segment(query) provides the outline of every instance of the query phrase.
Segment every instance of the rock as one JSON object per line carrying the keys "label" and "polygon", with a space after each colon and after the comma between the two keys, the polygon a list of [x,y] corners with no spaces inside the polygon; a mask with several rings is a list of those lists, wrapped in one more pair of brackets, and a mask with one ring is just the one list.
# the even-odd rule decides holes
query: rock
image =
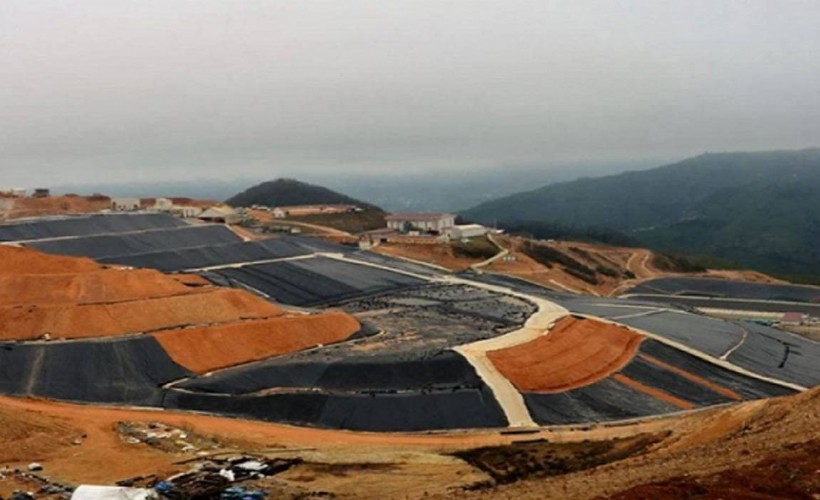
{"label": "rock", "polygon": [[44,469],[43,468],[42,464],[35,462],[29,464],[27,468],[28,468],[29,471],[41,471]]}

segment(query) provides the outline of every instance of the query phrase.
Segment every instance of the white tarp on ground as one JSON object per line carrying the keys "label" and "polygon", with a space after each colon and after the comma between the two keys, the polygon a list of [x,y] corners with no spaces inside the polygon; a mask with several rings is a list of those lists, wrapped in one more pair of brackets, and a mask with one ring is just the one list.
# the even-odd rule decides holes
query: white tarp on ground
{"label": "white tarp on ground", "polygon": [[150,500],[157,499],[158,496],[152,489],[132,488],[113,486],[101,486],[83,485],[76,488],[71,497],[71,500]]}

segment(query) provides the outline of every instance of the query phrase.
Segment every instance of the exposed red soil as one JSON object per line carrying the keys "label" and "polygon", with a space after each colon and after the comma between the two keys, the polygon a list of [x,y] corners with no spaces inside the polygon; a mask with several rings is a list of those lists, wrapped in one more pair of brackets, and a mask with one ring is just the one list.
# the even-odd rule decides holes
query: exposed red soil
{"label": "exposed red soil", "polygon": [[[572,241],[559,240],[550,242],[536,241],[516,236],[496,236],[495,238],[503,247],[508,249],[512,258],[498,260],[488,267],[488,271],[512,275],[544,285],[550,288],[606,296],[616,296],[644,281],[666,276],[701,276],[768,283],[784,283],[779,280],[755,271],[737,270],[709,270],[704,273],[679,273],[660,270],[653,265],[655,254],[649,249],[621,247]],[[556,263],[551,268],[532,259],[521,250],[528,245],[544,245],[544,244],[585,266],[594,273],[596,283],[587,282],[572,274],[561,265]]]}
{"label": "exposed red soil", "polygon": [[816,439],[809,442],[790,445],[780,452],[756,464],[695,478],[685,476],[635,487],[610,498],[615,500],[671,499],[687,500],[695,498],[707,500],[730,499],[794,499],[817,500],[820,490],[820,441]]}
{"label": "exposed red soil", "polygon": [[4,406],[0,406],[0,460],[0,464],[25,460],[42,455],[53,449],[68,446],[75,439],[83,434],[80,430],[57,417],[22,411]]}
{"label": "exposed red soil", "polygon": [[433,244],[429,245],[413,244],[385,243],[373,248],[375,252],[390,256],[394,256],[407,258],[436,265],[455,271],[461,271],[467,269],[472,265],[480,262],[484,259],[473,259],[462,256],[455,256],[453,249],[449,244]]}
{"label": "exposed red soil", "polygon": [[487,353],[488,357],[499,371],[520,391],[531,392],[559,392],[588,385],[607,377],[621,369],[633,358],[643,337],[626,328],[593,320],[567,317],[558,321],[549,333],[527,343]]}
{"label": "exposed red soil", "polygon": [[[50,478],[77,484],[110,484],[129,477],[155,473],[165,476],[189,468],[185,465],[173,465],[184,457],[164,453],[152,447],[126,444],[113,429],[118,421],[157,422],[192,430],[201,435],[214,437],[235,448],[251,452],[266,449],[280,449],[284,446],[296,448],[347,449],[360,453],[381,449],[431,449],[444,448],[461,449],[472,446],[508,443],[512,438],[493,432],[444,435],[370,433],[302,428],[234,418],[224,418],[168,411],[157,411],[74,404],[0,396],[0,424],[4,423],[3,415],[9,415],[23,427],[4,432],[0,426],[0,450],[15,447],[18,437],[27,433],[36,437],[38,443],[25,453],[0,455],[10,459],[0,464],[25,465],[33,461],[41,462]],[[75,428],[86,435],[81,445],[72,445],[66,438],[73,439],[76,434]],[[17,457],[20,463],[14,463],[10,457]]]}
{"label": "exposed red soil", "polygon": [[[448,496],[514,499],[570,498],[579,500],[612,498],[629,499],[703,498],[708,499],[817,498],[820,493],[820,458],[818,422],[820,418],[820,387],[804,393],[770,400],[744,402],[728,407],[716,408],[664,420],[664,428],[671,430],[671,435],[646,453],[591,469],[547,478],[528,479],[512,484]],[[641,428],[646,423],[630,427]]]}
{"label": "exposed red soil", "polygon": [[85,273],[47,274],[14,274],[0,275],[0,304],[8,305],[82,303],[107,303],[192,293],[190,287],[157,271],[144,269],[130,271],[113,269],[104,269]]}
{"label": "exposed red soil", "polygon": [[613,379],[631,388],[649,395],[655,398],[669,403],[683,409],[688,410],[692,409],[696,406],[692,403],[667,393],[666,392],[656,388],[648,386],[637,381],[622,374],[619,373],[612,376]]}
{"label": "exposed red soil", "polygon": [[[648,250],[623,248],[569,241],[554,241],[547,245],[553,249],[564,254],[595,272],[596,284],[585,281],[570,273],[561,265],[556,263],[551,268],[536,261],[527,255],[523,250],[528,245],[544,245],[545,243],[514,236],[500,236],[495,238],[505,248],[509,250],[512,259],[500,259],[487,268],[488,271],[508,274],[532,281],[557,290],[566,290],[597,295],[606,295],[624,282],[623,275],[628,271],[632,272],[633,263],[641,261],[639,254]],[[612,274],[619,277],[608,276],[596,270],[606,268]]]}
{"label": "exposed red soil", "polygon": [[356,318],[342,312],[328,312],[309,316],[290,316],[208,327],[180,329],[155,333],[155,337],[174,361],[192,371],[200,374],[223,368],[347,339],[361,328]]}
{"label": "exposed red soil", "polygon": [[676,374],[693,382],[709,389],[724,396],[740,402],[743,398],[740,394],[727,388],[672,365],[671,365],[651,356],[644,354],[640,354],[639,357],[659,367]]}
{"label": "exposed red soil", "polygon": [[0,245],[0,275],[11,274],[45,274],[76,273],[96,271],[104,268],[89,258],[69,257],[47,254],[36,250],[8,245]]}
{"label": "exposed red soil", "polygon": [[110,208],[110,198],[103,196],[54,196],[43,198],[9,198],[5,200],[10,206],[5,212],[4,216],[8,219],[52,215],[62,215],[92,213]]}
{"label": "exposed red soil", "polygon": [[134,333],[149,332],[176,327],[232,322],[244,319],[269,317],[281,315],[282,310],[270,303],[247,292],[229,289],[213,289],[191,294],[154,299],[91,305],[33,305],[0,307],[0,324],[4,327],[0,332],[2,340],[28,340],[40,338],[47,332],[51,338],[81,338],[114,336]]}

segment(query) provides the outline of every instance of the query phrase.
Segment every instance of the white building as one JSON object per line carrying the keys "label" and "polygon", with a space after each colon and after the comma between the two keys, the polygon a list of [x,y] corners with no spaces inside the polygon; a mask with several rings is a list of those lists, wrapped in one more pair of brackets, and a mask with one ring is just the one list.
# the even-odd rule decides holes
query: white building
{"label": "white building", "polygon": [[455,215],[446,213],[396,213],[389,215],[385,218],[388,228],[401,232],[416,231],[420,231],[442,233],[447,229],[455,226]]}
{"label": "white building", "polygon": [[117,197],[115,198],[111,198],[111,210],[116,211],[138,211],[141,207],[141,203],[140,198],[131,198]]}
{"label": "white building", "polygon": [[163,212],[170,212],[174,206],[173,201],[167,198],[157,198],[154,203],[152,207],[152,211]]}
{"label": "white building", "polygon": [[488,233],[488,229],[482,225],[476,224],[468,224],[466,225],[455,225],[447,230],[446,233],[450,239],[459,240],[483,236]]}
{"label": "white building", "polygon": [[6,197],[21,198],[26,197],[27,193],[27,188],[10,188],[8,189],[4,189],[0,190],[0,196]]}

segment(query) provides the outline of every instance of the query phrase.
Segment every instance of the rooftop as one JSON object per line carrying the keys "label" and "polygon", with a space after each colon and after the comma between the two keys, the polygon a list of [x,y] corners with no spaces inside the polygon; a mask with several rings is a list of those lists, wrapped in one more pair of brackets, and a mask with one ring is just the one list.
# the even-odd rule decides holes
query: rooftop
{"label": "rooftop", "polygon": [[385,217],[385,220],[390,221],[414,221],[433,220],[437,220],[448,217],[455,217],[455,215],[447,213],[429,212],[421,212],[417,213],[397,213],[391,214]]}

